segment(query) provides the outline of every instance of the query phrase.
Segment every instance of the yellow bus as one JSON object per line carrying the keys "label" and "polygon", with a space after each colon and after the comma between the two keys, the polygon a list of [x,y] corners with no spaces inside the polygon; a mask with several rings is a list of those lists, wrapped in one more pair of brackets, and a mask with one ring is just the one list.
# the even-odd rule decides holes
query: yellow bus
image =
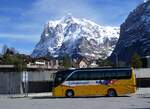
{"label": "yellow bus", "polygon": [[134,72],[132,68],[86,68],[82,69],[73,69],[61,71],[58,71],[55,75],[54,79],[54,83],[52,91],[53,96],[58,97],[65,97],[84,96],[122,96],[127,95],[133,93],[135,93],[136,89],[136,80]]}

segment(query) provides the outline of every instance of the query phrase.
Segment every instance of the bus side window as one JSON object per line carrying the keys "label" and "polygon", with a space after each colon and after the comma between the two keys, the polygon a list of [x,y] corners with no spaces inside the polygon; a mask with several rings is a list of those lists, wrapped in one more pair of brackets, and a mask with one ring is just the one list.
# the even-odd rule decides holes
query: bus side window
{"label": "bus side window", "polygon": [[77,73],[81,73],[79,75],[79,80],[88,80],[89,74],[88,76],[88,72],[84,71],[82,71]]}
{"label": "bus side window", "polygon": [[104,76],[104,78],[109,79],[116,79],[116,71],[112,71],[114,70],[110,71],[105,71]]}
{"label": "bus side window", "polygon": [[73,80],[71,81],[75,80],[78,80],[78,75],[79,77],[78,72],[74,72],[68,79],[69,80]]}
{"label": "bus side window", "polygon": [[104,78],[104,73],[101,71],[94,71],[92,72],[91,73],[91,78],[89,79],[94,80],[99,80]]}
{"label": "bus side window", "polygon": [[101,71],[103,72],[98,72],[98,78],[100,79],[104,79],[105,77],[105,72]]}
{"label": "bus side window", "polygon": [[90,72],[90,76],[91,74],[90,79],[91,80],[97,80],[98,72],[97,74],[94,70],[93,72]]}
{"label": "bus side window", "polygon": [[107,71],[105,71],[105,78],[107,79],[111,79],[111,73]]}
{"label": "bus side window", "polygon": [[118,71],[117,74],[118,79],[127,79],[131,78],[131,74],[130,70],[127,70],[123,71]]}

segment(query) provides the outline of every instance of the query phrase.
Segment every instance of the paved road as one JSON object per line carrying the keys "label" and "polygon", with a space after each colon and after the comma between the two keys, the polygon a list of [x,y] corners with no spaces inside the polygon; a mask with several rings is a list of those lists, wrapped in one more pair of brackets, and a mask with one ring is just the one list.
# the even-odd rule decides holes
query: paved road
{"label": "paved road", "polygon": [[47,97],[24,98],[0,98],[0,109],[150,109],[150,95],[148,94],[142,95],[136,95],[129,97],[105,97],[87,98],[53,98]]}

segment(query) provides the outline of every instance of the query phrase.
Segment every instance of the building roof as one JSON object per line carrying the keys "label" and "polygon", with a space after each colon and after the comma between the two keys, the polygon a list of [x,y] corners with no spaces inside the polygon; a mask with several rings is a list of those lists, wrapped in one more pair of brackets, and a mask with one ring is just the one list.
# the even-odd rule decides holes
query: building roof
{"label": "building roof", "polygon": [[80,64],[81,61],[84,61],[87,65],[91,64],[89,62],[86,58],[81,58],[77,60],[77,64]]}

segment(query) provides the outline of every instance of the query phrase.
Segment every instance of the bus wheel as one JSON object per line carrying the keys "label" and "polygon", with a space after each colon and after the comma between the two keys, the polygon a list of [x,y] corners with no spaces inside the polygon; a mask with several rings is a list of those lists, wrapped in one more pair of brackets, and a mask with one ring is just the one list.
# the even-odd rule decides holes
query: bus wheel
{"label": "bus wheel", "polygon": [[108,89],[107,94],[107,96],[112,97],[116,97],[117,95],[117,94],[115,90],[116,89]]}
{"label": "bus wheel", "polygon": [[68,97],[73,97],[74,95],[74,91],[72,90],[67,90],[65,94],[67,98]]}

